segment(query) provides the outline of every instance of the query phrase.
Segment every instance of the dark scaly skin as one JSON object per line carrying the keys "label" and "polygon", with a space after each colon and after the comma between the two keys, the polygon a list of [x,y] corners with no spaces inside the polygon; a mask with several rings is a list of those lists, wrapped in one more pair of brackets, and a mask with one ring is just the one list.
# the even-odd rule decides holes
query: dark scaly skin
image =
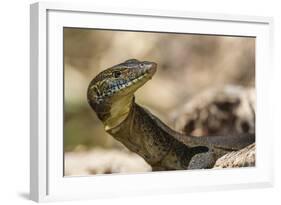
{"label": "dark scaly skin", "polygon": [[130,150],[138,154],[150,164],[153,170],[175,170],[212,168],[218,158],[230,151],[235,151],[243,148],[255,141],[255,135],[231,136],[215,136],[195,137],[183,135],[171,129],[162,122],[155,116],[135,102],[134,97],[134,92],[149,80],[156,72],[156,63],[144,61],[142,62],[135,59],[132,59],[107,69],[96,76],[89,85],[87,96],[90,105],[96,113],[99,119],[103,122],[106,131],[116,139],[122,143]]}

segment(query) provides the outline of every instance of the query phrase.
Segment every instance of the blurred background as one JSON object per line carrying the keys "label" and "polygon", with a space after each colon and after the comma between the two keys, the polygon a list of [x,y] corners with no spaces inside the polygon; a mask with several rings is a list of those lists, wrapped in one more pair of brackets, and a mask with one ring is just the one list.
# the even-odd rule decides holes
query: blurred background
{"label": "blurred background", "polygon": [[129,151],[121,144],[105,132],[102,124],[97,118],[95,113],[88,104],[86,96],[88,84],[100,71],[132,58],[156,62],[158,66],[157,72],[152,79],[136,92],[136,102],[147,108],[159,118],[171,127],[183,132],[182,126],[186,127],[186,124],[178,126],[177,117],[187,122],[186,113],[184,119],[181,115],[188,102],[192,101],[198,94],[222,88],[227,88],[231,85],[231,91],[227,93],[236,97],[246,89],[254,92],[255,80],[255,38],[245,37],[179,34],[98,30],[90,29],[64,28],[64,128],[65,176],[74,176],[126,172],[142,172],[151,170],[150,166],[139,156]]}

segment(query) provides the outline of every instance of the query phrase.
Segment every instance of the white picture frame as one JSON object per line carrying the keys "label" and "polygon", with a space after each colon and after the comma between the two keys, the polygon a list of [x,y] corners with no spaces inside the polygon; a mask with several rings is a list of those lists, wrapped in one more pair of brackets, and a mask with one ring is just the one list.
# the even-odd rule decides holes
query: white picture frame
{"label": "white picture frame", "polygon": [[[58,3],[43,3],[31,4],[30,26],[31,80],[30,87],[31,92],[30,101],[31,112],[30,145],[30,198],[35,201],[51,201],[56,200],[87,199],[103,197],[126,196],[144,194],[153,194],[226,189],[260,187],[268,187],[273,185],[273,162],[272,158],[273,134],[270,125],[271,114],[266,109],[269,104],[269,94],[272,65],[272,37],[273,19],[269,17],[248,16],[174,11],[164,11],[131,9],[97,8],[93,5]],[[244,36],[256,36],[256,80],[257,98],[256,139],[256,166],[251,168],[208,170],[159,172],[138,174],[123,174],[83,177],[63,177],[63,125],[62,121],[63,91],[63,57],[62,42],[63,38],[62,27],[97,28],[127,30],[136,30],[170,32],[210,34]]]}

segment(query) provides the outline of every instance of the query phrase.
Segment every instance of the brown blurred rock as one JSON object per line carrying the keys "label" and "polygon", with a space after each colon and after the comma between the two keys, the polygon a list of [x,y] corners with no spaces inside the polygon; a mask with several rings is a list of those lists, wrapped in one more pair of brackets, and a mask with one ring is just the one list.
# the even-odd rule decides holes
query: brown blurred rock
{"label": "brown blurred rock", "polygon": [[99,174],[122,173],[129,173],[144,172],[151,171],[151,167],[138,155],[127,151],[123,151],[115,149],[109,149],[95,148],[87,152],[82,149],[82,151],[66,152],[65,155],[65,176],[82,176]]}
{"label": "brown blurred rock", "polygon": [[255,147],[256,149],[255,143],[248,146],[241,150],[235,152],[231,152],[225,155],[217,160],[215,165],[214,168],[227,168],[242,167],[246,167],[255,166]]}
{"label": "brown blurred rock", "polygon": [[224,86],[226,87],[209,89],[202,93],[194,97],[175,113],[174,114],[175,129],[186,134],[190,134],[195,136],[214,135],[234,135],[246,133],[255,133],[255,88],[247,88],[239,86]]}
{"label": "brown blurred rock", "polygon": [[[193,98],[183,106],[184,107],[174,114],[175,124],[175,129],[184,133],[196,136],[213,135],[240,135],[246,133],[255,133],[255,88],[247,88],[239,86],[234,86],[226,86],[222,88],[217,88],[209,89]],[[215,167],[222,168],[254,166],[255,164],[255,144],[252,144],[243,149],[236,152],[231,152],[217,160]]]}

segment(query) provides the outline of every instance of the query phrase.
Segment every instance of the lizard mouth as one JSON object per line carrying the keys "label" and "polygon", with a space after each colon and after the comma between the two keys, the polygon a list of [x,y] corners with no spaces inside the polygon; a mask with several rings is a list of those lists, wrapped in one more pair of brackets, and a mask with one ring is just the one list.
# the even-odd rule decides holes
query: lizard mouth
{"label": "lizard mouth", "polygon": [[134,92],[136,90],[144,84],[149,80],[150,80],[155,73],[157,69],[157,64],[155,63],[150,63],[150,64],[146,66],[147,67],[139,71],[139,75],[135,77],[135,78],[121,84],[119,84],[115,87],[114,87],[112,92],[115,93],[120,93],[120,94],[125,92],[126,93]]}

